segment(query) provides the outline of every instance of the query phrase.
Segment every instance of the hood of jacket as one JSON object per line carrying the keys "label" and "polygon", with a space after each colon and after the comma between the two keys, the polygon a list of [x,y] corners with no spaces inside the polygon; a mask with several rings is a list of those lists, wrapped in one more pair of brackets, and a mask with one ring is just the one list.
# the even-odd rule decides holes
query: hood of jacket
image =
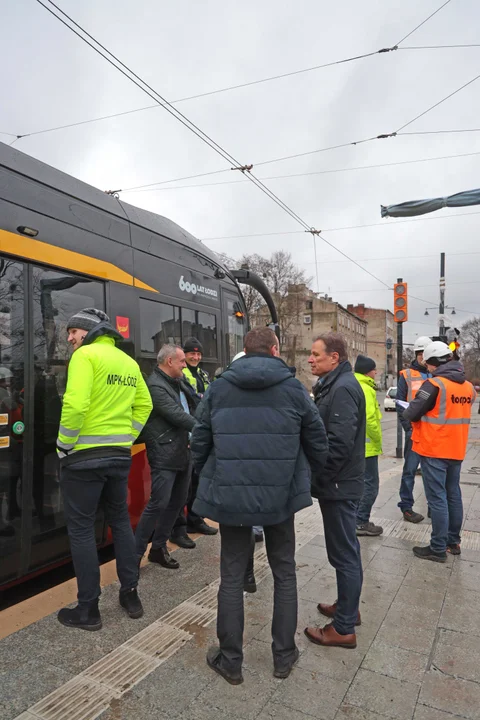
{"label": "hood of jacket", "polygon": [[362,373],[354,373],[354,375],[358,382],[362,385],[364,385],[371,388],[375,391],[376,391],[376,384],[374,378],[373,378]]}
{"label": "hood of jacket", "polygon": [[433,373],[433,378],[438,377],[443,377],[459,384],[463,384],[466,380],[464,368],[462,364],[458,361],[452,360],[438,367]]}
{"label": "hood of jacket", "polygon": [[88,345],[92,343],[99,338],[105,336],[113,338],[116,344],[124,339],[119,332],[108,322],[105,321],[100,323],[94,328],[87,333],[83,342],[82,345]]}
{"label": "hood of jacket", "polygon": [[243,389],[250,389],[255,390],[269,388],[293,377],[290,370],[284,361],[280,358],[262,354],[249,354],[240,358],[233,363],[222,373],[221,377],[231,383]]}

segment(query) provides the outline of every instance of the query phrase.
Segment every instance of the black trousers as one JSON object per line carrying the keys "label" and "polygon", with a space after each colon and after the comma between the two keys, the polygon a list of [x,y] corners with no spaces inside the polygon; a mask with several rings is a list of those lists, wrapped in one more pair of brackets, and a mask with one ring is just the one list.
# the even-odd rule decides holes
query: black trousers
{"label": "black trousers", "polygon": [[190,462],[184,470],[174,470],[164,469],[150,462],[151,472],[151,495],[148,503],[144,510],[137,526],[135,535],[137,555],[140,559],[145,552],[153,532],[152,549],[158,549],[166,547],[167,541],[171,535],[173,526],[180,510],[185,504],[187,497],[191,471]]}
{"label": "black trousers", "polygon": [[[245,573],[251,557],[252,541],[252,528],[220,525],[221,545],[221,579],[218,598],[217,636],[219,640],[221,655],[220,663],[222,668],[231,673],[240,670],[243,660],[244,605],[243,585]],[[294,659],[298,606],[295,560],[295,540],[294,515],[281,524],[264,527],[264,531],[267,555],[274,579],[274,602],[272,626],[272,649],[275,666],[287,667]]]}
{"label": "black trousers", "polygon": [[194,469],[192,471],[191,478],[186,505],[186,513],[185,510],[185,506],[182,507],[175,522],[172,532],[172,538],[178,537],[187,534],[187,526],[192,529],[204,522],[204,519],[193,511],[193,504],[195,500],[198,488],[199,480],[199,476]]}
{"label": "black trousers", "polygon": [[96,514],[101,498],[104,502],[107,521],[112,530],[118,576],[123,590],[137,587],[138,577],[138,566],[135,549],[135,543],[127,506],[128,478],[131,460],[105,458],[80,462],[61,468],[61,484],[67,527],[78,588],[78,600],[80,605],[89,605],[100,597],[100,575],[94,527]]}
{"label": "black trousers", "polygon": [[324,523],[325,542],[329,563],[336,569],[337,583],[337,609],[333,624],[338,633],[345,634],[354,633],[356,623],[363,580],[363,574],[359,542],[356,533],[356,516],[358,503],[351,500],[338,500],[326,501],[319,501]]}

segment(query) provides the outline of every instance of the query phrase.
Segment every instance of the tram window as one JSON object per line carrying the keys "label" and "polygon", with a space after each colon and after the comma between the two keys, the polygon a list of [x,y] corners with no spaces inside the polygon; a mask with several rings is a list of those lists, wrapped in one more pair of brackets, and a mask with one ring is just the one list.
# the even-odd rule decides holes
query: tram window
{"label": "tram window", "polygon": [[244,350],[244,342],[245,330],[244,317],[237,317],[235,314],[236,310],[235,305],[236,301],[228,299],[227,304],[228,326],[228,336],[230,359],[231,361],[235,355]]}
{"label": "tram window", "polygon": [[0,443],[0,556],[3,560],[19,546],[22,466],[23,462],[23,436],[12,431],[15,422],[23,420],[24,376],[24,280],[22,264],[0,257]]}
{"label": "tram window", "polygon": [[214,314],[182,308],[182,343],[189,337],[196,337],[203,346],[203,358],[217,358],[217,338],[216,317]]}
{"label": "tram window", "polygon": [[178,307],[143,299],[140,300],[141,351],[148,353],[158,353],[162,345],[166,343],[180,344],[181,340],[180,333],[180,312]]}
{"label": "tram window", "polygon": [[34,534],[64,525],[59,483],[58,462],[56,452],[56,441],[61,412],[61,400],[65,391],[67,367],[72,352],[67,341],[67,322],[72,315],[87,306],[105,310],[104,289],[103,283],[82,277],[34,266],[32,279],[33,305],[34,404],[33,496],[35,512],[33,523]]}

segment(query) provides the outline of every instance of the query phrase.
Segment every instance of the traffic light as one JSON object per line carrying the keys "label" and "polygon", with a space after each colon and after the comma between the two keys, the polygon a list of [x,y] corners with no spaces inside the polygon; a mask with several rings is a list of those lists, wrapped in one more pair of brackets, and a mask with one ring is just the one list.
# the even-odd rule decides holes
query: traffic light
{"label": "traffic light", "polygon": [[394,320],[398,323],[402,323],[408,320],[408,302],[407,283],[402,282],[394,284]]}

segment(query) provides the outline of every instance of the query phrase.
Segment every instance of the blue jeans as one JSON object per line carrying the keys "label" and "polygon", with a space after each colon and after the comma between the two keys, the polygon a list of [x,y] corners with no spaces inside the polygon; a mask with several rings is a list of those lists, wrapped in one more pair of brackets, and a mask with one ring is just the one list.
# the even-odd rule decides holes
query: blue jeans
{"label": "blue jeans", "polygon": [[432,527],[430,546],[434,552],[445,552],[447,544],[458,544],[460,540],[460,534],[463,518],[463,506],[460,485],[460,475],[462,462],[458,460],[439,459],[421,456],[421,462],[425,492],[431,513]]}
{"label": "blue jeans", "polygon": [[363,574],[359,542],[356,533],[356,516],[357,502],[350,500],[319,500],[324,524],[325,542],[329,563],[336,570],[337,582],[337,609],[333,623],[335,629],[342,634],[354,633],[358,614],[359,604],[363,580]]}
{"label": "blue jeans", "polygon": [[411,434],[406,434],[405,438],[404,461],[403,471],[401,480],[400,491],[400,501],[398,505],[402,512],[413,509],[414,501],[413,492],[415,480],[415,475],[421,460],[420,456],[412,450],[412,445]]}
{"label": "blue jeans", "polygon": [[363,524],[369,522],[371,511],[379,492],[379,481],[378,456],[374,456],[365,458],[364,487],[363,495],[358,506],[357,513],[357,524]]}
{"label": "blue jeans", "polygon": [[135,543],[127,506],[128,478],[131,463],[130,459],[101,458],[81,461],[61,468],[61,486],[71,551],[78,587],[78,601],[80,605],[90,605],[100,597],[100,575],[95,535],[95,519],[97,509],[102,497],[105,504],[106,519],[112,530],[118,576],[123,590],[136,587],[138,580],[138,567],[135,550]]}

